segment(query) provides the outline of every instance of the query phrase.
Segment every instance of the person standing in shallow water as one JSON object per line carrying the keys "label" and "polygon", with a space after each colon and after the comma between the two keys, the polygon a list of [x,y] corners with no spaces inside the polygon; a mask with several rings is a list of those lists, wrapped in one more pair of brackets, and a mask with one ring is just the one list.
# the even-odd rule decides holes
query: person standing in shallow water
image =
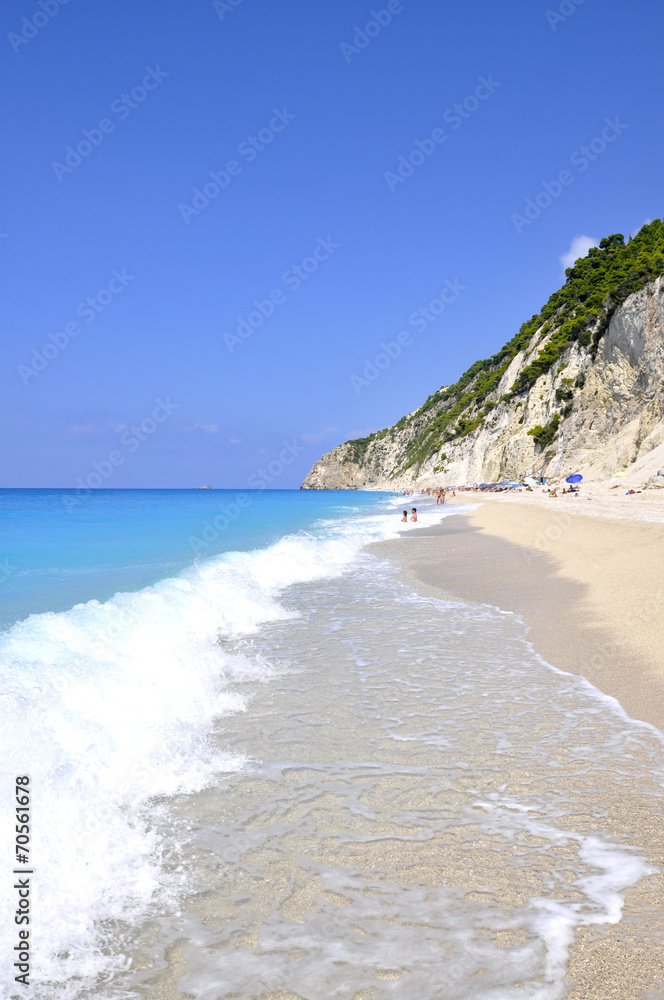
{"label": "person standing in shallow water", "polygon": [[402,522],[407,522],[408,518],[408,514],[407,510],[404,510],[403,513],[402,520],[401,518]]}
{"label": "person standing in shallow water", "polygon": [[417,522],[418,518],[417,517],[417,512],[416,508],[412,508],[412,512],[410,520],[413,522]]}

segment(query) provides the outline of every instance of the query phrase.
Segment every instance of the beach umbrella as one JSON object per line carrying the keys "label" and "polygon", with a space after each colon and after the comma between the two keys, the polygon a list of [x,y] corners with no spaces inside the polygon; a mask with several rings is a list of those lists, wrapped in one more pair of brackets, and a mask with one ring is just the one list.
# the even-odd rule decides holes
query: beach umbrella
{"label": "beach umbrella", "polygon": [[579,474],[574,474],[567,477],[566,482],[569,483],[576,483],[580,482],[583,478],[583,476]]}
{"label": "beach umbrella", "polygon": [[538,485],[537,481],[532,477],[526,477],[525,479],[525,483],[531,487],[536,486]]}

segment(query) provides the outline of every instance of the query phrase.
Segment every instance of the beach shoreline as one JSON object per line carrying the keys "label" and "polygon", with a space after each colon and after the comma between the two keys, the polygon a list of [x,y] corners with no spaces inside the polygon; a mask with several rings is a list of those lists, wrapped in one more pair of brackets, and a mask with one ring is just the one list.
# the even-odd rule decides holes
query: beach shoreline
{"label": "beach shoreline", "polygon": [[600,498],[591,506],[574,497],[553,500],[541,495],[461,494],[441,509],[446,515],[458,509],[459,516],[444,518],[439,525],[403,532],[399,539],[371,544],[369,551],[398,564],[400,577],[431,595],[476,604],[487,604],[518,615],[528,628],[527,639],[544,659],[557,668],[583,676],[605,694],[616,698],[631,718],[646,722],[664,731],[664,669],[661,652],[664,647],[664,616],[660,615],[664,596],[664,528],[659,520],[661,503],[621,504],[622,498]]}
{"label": "beach shoreline", "polygon": [[[527,627],[526,639],[549,666],[584,677],[606,696],[615,699],[630,718],[655,727],[659,740],[664,729],[664,668],[660,660],[664,631],[661,614],[664,531],[659,521],[659,503],[621,511],[617,502],[584,506],[571,497],[557,503],[545,496],[461,494],[445,510],[445,515],[464,504],[456,516],[446,516],[439,525],[402,533],[400,539],[371,544],[369,551],[397,565],[400,579],[427,596],[493,607],[517,615]],[[622,1000],[663,996],[661,895],[664,863],[656,803],[651,811],[637,810],[629,836],[617,835],[655,863],[654,874],[624,892],[625,908],[620,920],[597,933],[589,928],[579,928],[566,966],[572,997]],[[606,787],[607,814],[617,818]],[[622,763],[616,759],[616,776]]]}
{"label": "beach shoreline", "polygon": [[[439,510],[430,499],[415,500],[421,520],[396,537],[361,548],[345,572],[322,573],[284,588],[283,601],[290,614],[224,642],[225,654],[272,665],[269,684],[263,675],[239,673],[232,688],[248,709],[222,716],[208,738],[221,754],[249,764],[220,774],[203,788],[170,801],[172,829],[187,831],[189,870],[176,917],[162,919],[163,937],[153,949],[150,926],[136,928],[136,994],[152,1000],[223,993],[286,1000],[336,986],[341,975],[355,997],[382,996],[381,981],[402,978],[410,996],[467,995],[476,982],[527,985],[583,1000],[653,1000],[662,984],[664,858],[658,805],[661,801],[661,733],[629,721],[625,713],[583,682],[550,669],[549,664],[591,679],[587,668],[599,650],[615,672],[625,671],[625,648],[597,616],[589,584],[561,571],[562,559],[551,546],[576,550],[576,531],[589,535],[588,517],[564,518],[560,506],[469,496]],[[570,920],[571,936],[539,932],[539,908]],[[461,914],[473,947],[460,948],[449,913]],[[420,946],[420,928],[435,924],[439,956]],[[628,662],[652,669],[637,648]],[[381,530],[400,527],[395,507]],[[644,523],[646,548],[660,527]],[[599,677],[596,688],[616,696]],[[607,519],[596,530],[617,530]],[[383,572],[389,558],[398,572]],[[597,533],[587,543],[602,547]]]}

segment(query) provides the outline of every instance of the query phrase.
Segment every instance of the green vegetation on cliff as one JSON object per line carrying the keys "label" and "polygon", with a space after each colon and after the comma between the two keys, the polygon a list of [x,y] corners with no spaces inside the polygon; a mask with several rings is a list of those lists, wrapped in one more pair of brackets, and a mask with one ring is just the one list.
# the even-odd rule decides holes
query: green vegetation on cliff
{"label": "green vegetation on cliff", "polygon": [[559,414],[555,413],[552,419],[545,426],[537,425],[526,433],[533,436],[539,445],[543,448],[549,445],[553,440],[557,432],[561,419]]}
{"label": "green vegetation on cliff", "polygon": [[[575,342],[593,357],[615,311],[627,297],[664,273],[664,220],[655,220],[643,226],[626,244],[622,234],[612,234],[566,270],[566,283],[551,296],[540,312],[524,323],[514,337],[490,358],[475,362],[454,385],[439,389],[409,418],[404,417],[392,427],[348,442],[344,461],[363,464],[369,444],[389,435],[391,439],[409,423],[415,432],[407,445],[407,458],[399,472],[423,463],[437,453],[446,442],[458,440],[480,426],[496,403],[486,398],[495,391],[513,359],[522,351],[527,351],[533,339],[544,343],[538,352],[536,342],[529,363],[522,368],[515,382],[499,402],[511,400],[528,391],[540,376],[548,372],[566,350]],[[545,428],[536,427],[530,433],[545,447],[558,430],[559,417]],[[572,386],[558,393],[558,399],[572,400]],[[563,418],[572,410],[570,402],[563,412]]]}

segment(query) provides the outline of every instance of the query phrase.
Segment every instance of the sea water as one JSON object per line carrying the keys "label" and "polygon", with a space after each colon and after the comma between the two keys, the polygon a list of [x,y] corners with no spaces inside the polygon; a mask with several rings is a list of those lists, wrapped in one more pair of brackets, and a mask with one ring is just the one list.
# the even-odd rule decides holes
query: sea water
{"label": "sea water", "polygon": [[[432,504],[374,494],[270,492],[241,495],[216,491],[99,491],[72,513],[60,491],[6,491],[3,545],[14,572],[4,579],[6,628],[0,636],[3,788],[10,790],[15,773],[30,774],[33,798],[33,997],[55,999],[157,997],[382,1000],[389,997],[557,1000],[566,994],[569,955],[583,929],[615,925],[624,913],[625,890],[655,873],[652,859],[634,835],[633,815],[656,815],[664,787],[659,733],[632,720],[584,680],[552,669],[529,647],[519,620],[496,609],[430,598],[407,587],[393,566],[364,552],[366,543],[412,528],[400,522],[400,509],[417,504],[422,525],[451,514]],[[13,895],[6,892],[3,940],[13,941]],[[13,843],[9,795],[3,804],[3,845]],[[8,948],[2,954],[4,983],[13,983]],[[5,997],[25,996],[24,988],[8,986]]]}

